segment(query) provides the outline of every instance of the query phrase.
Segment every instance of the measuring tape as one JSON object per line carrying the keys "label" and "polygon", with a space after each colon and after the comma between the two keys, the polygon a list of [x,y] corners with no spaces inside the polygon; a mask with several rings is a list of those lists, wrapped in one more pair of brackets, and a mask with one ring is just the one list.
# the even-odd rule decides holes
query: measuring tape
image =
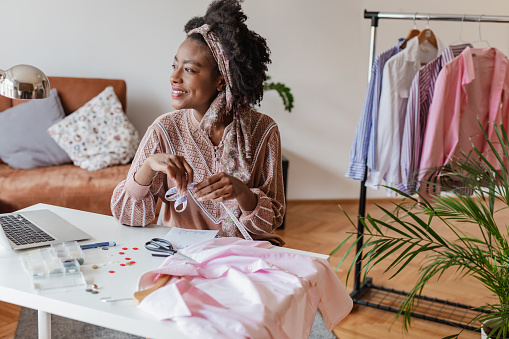
{"label": "measuring tape", "polygon": [[[186,209],[187,205],[187,198],[188,194],[182,194],[178,191],[176,187],[172,187],[166,192],[165,197],[166,201],[174,201],[174,207],[176,212],[182,212]],[[245,227],[239,220],[233,212],[228,208],[226,206],[223,202],[218,203],[223,207],[234,223],[246,240],[253,240],[247,231]],[[193,189],[196,183],[191,183],[188,188],[188,193],[193,194],[192,187]]]}

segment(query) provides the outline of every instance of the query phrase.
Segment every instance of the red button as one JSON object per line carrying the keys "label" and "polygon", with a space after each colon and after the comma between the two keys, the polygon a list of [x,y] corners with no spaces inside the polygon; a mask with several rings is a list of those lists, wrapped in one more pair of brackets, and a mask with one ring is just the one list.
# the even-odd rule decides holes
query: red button
{"label": "red button", "polygon": [[137,250],[139,249],[135,247],[134,249],[133,247],[133,250]]}
{"label": "red button", "polygon": [[110,273],[114,273],[116,272],[112,270],[110,271],[108,272]]}
{"label": "red button", "polygon": [[128,250],[128,248],[121,248],[124,250]]}
{"label": "red button", "polygon": [[125,260],[131,260],[131,258],[125,258]]}
{"label": "red button", "polygon": [[120,264],[120,266],[126,266],[126,264]]}
{"label": "red button", "polygon": [[119,252],[120,255],[124,255],[126,253],[124,252]]}

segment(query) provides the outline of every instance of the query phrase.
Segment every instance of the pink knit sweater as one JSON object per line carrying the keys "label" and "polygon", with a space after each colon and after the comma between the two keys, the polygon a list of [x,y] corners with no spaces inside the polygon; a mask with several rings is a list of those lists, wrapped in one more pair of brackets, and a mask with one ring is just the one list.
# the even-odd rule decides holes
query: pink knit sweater
{"label": "pink knit sweater", "polygon": [[[202,229],[219,230],[219,236],[243,236],[231,222],[224,222],[229,216],[219,204],[211,201],[199,202],[192,196],[188,196],[187,208],[181,213],[175,211],[173,202],[166,201],[165,192],[176,185],[163,173],[157,172],[149,186],[139,185],[134,179],[134,175],[150,155],[157,153],[168,153],[184,156],[194,171],[194,182],[197,183],[218,172],[217,165],[224,149],[222,141],[218,146],[214,146],[207,135],[199,128],[199,123],[190,110],[181,110],[162,115],[150,126],[141,142],[126,180],[119,183],[113,193],[111,201],[111,210],[116,219],[124,225],[144,226],[152,222],[156,215],[157,199],[162,199],[163,206],[161,210],[163,225],[191,229]],[[247,184],[257,196],[257,207],[252,211],[242,211],[234,199],[225,203],[245,226],[253,239],[262,239],[284,244],[281,238],[272,232],[281,225],[285,211],[285,203],[282,172],[280,137],[276,123],[267,115],[251,110],[253,125],[252,143],[253,157],[251,177]],[[225,137],[231,128],[231,124],[224,131]]]}

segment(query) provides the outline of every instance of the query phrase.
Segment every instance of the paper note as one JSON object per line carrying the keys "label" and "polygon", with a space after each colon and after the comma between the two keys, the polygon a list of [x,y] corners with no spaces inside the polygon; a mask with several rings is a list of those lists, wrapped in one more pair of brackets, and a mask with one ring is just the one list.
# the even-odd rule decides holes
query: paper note
{"label": "paper note", "polygon": [[164,237],[164,239],[169,240],[172,245],[175,249],[182,249],[189,246],[206,240],[213,239],[217,235],[218,231],[216,230],[197,230],[185,229],[173,227]]}

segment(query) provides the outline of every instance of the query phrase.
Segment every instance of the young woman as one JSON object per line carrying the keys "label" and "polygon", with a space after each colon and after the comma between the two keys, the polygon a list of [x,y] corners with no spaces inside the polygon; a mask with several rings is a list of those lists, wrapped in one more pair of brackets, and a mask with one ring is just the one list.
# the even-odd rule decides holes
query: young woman
{"label": "young woman", "polygon": [[[170,78],[172,89],[172,104],[176,111],[162,115],[149,127],[140,145],[126,180],[122,181],[114,190],[111,202],[112,214],[124,225],[143,226],[155,220],[157,199],[162,199],[161,212],[163,225],[182,228],[219,230],[219,235],[268,240],[279,245],[284,244],[283,240],[272,232],[282,223],[285,211],[282,172],[280,137],[276,123],[269,117],[250,108],[261,101],[270,52],[263,38],[246,27],[245,17],[238,0],[218,0],[210,4],[205,16],[192,18],[185,26],[187,37],[180,46],[173,60],[173,72]],[[170,201],[175,198],[187,195],[187,201]]]}

